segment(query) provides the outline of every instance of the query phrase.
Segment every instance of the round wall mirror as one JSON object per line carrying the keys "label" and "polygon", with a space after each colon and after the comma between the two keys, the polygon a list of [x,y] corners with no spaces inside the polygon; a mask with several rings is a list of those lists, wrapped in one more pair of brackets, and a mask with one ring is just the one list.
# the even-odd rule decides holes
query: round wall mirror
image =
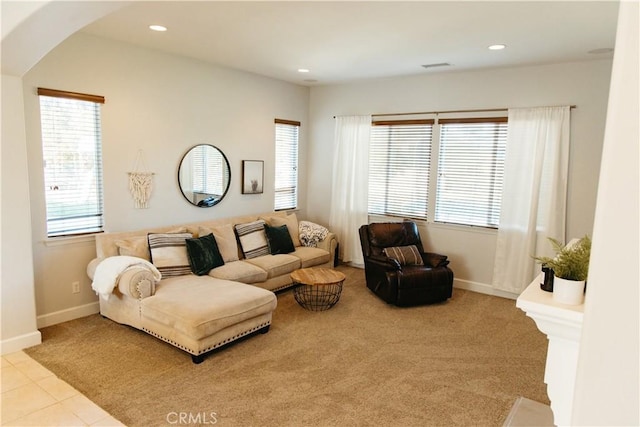
{"label": "round wall mirror", "polygon": [[225,155],[216,146],[203,144],[192,147],[183,157],[179,165],[178,178],[179,186],[184,197],[192,204],[199,207],[210,207],[216,205],[223,199],[229,188],[231,175],[229,163]]}

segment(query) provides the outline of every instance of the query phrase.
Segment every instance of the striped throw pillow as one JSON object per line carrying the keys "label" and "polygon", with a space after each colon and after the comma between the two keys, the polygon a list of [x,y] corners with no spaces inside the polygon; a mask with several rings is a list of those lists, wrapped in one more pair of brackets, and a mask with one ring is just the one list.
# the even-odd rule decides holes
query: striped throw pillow
{"label": "striped throw pillow", "polygon": [[148,240],[151,257],[151,261],[161,273],[163,278],[165,278],[191,274],[191,269],[188,256],[186,244],[186,239],[190,239],[193,237],[191,233],[154,233],[148,235]]}
{"label": "striped throw pillow", "polygon": [[416,246],[414,245],[408,245],[410,246],[394,247],[388,247],[383,250],[384,254],[389,258],[395,259],[402,265],[424,265],[422,258]]}
{"label": "striped throw pillow", "polygon": [[250,259],[269,254],[269,250],[264,227],[265,221],[263,220],[259,220],[234,226],[239,240],[242,251],[246,259]]}

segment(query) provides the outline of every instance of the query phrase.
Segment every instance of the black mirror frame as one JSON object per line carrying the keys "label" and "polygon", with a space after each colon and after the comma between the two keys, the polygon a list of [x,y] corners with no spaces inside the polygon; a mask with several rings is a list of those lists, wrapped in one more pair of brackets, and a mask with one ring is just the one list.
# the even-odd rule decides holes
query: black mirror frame
{"label": "black mirror frame", "polygon": [[[178,166],[177,175],[178,186],[182,195],[187,202],[191,205],[200,208],[205,208],[212,207],[220,203],[225,197],[229,190],[232,176],[230,164],[226,156],[223,151],[216,146],[209,144],[198,144],[189,148],[184,154],[181,158]],[[197,204],[194,203],[188,198],[183,189],[180,180],[180,172],[184,161],[188,154],[195,148],[201,146],[208,146],[213,148],[219,152],[223,159],[228,171],[228,176],[229,178],[225,189],[221,196],[216,200],[210,203],[202,203],[203,201]]]}

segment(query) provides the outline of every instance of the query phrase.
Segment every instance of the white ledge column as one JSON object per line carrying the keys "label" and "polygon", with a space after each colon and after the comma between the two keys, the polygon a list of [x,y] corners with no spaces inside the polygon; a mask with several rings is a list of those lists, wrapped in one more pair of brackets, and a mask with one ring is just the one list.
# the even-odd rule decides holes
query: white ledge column
{"label": "white ledge column", "polygon": [[583,318],[584,305],[566,305],[555,302],[552,298],[552,293],[541,290],[539,285],[544,278],[540,274],[525,290],[517,299],[516,306],[522,310],[534,320],[539,330],[546,334],[549,341],[545,371],[544,381],[547,385],[547,391],[554,417],[554,424],[560,426],[569,426],[571,422],[574,390]]}

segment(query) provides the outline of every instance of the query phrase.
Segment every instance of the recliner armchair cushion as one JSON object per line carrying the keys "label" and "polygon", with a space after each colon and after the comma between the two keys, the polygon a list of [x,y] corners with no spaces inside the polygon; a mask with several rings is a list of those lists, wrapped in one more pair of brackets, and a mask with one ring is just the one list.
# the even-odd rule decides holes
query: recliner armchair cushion
{"label": "recliner armchair cushion", "polygon": [[382,254],[384,248],[391,247],[397,247],[415,245],[421,253],[423,249],[422,245],[416,224],[408,221],[393,223],[375,223],[369,224],[368,229],[369,244],[373,255],[378,255]]}
{"label": "recliner armchair cushion", "polygon": [[448,265],[449,261],[447,256],[433,253],[423,253],[423,260],[425,265],[431,267],[431,268],[444,267]]}

